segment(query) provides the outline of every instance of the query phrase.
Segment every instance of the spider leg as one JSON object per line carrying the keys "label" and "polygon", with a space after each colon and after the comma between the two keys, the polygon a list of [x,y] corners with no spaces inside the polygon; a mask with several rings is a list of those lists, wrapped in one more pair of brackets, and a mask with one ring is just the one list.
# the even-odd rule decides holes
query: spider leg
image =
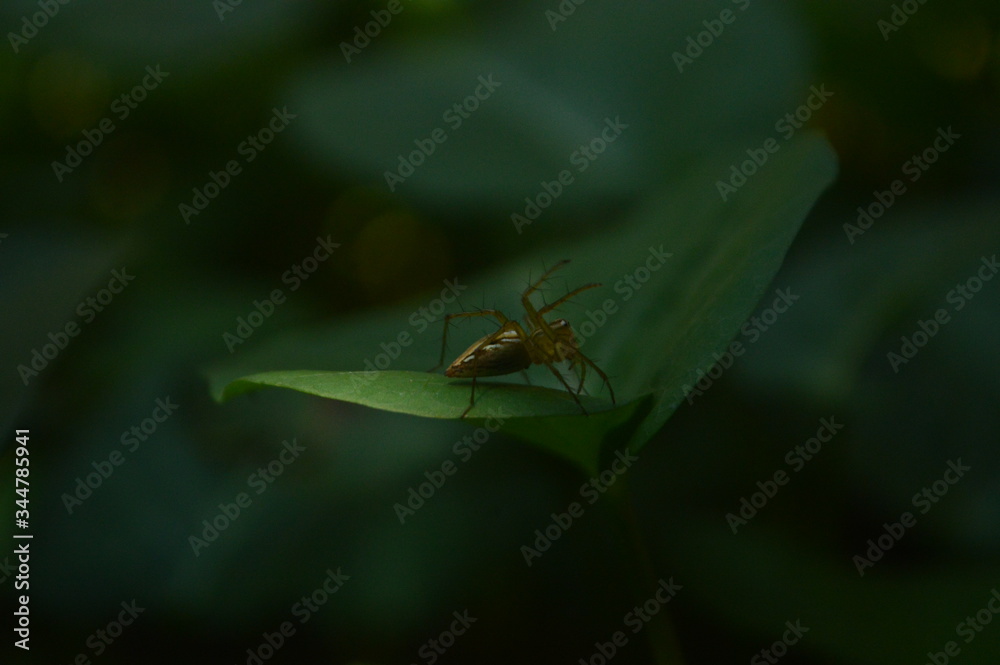
{"label": "spider leg", "polygon": [[570,259],[565,259],[558,262],[542,274],[542,276],[532,284],[522,293],[522,298],[527,298],[532,293],[538,290],[542,284],[544,284],[552,273],[569,263]]}
{"label": "spider leg", "polygon": [[562,384],[577,403],[581,410],[585,415],[589,415],[585,408],[583,406],[577,395],[566,381],[559,371],[558,371],[549,363],[544,363],[547,368],[551,371]]}
{"label": "spider leg", "polygon": [[461,414],[460,418],[464,419],[467,414],[472,408],[474,404],[475,398],[475,392],[477,376],[477,361],[474,357],[473,362],[474,366],[472,380],[472,389],[470,395],[470,402],[468,406]]}
{"label": "spider leg", "polygon": [[569,263],[568,259],[559,262],[543,273],[543,275],[534,283],[529,286],[522,294],[521,301],[529,320],[534,323],[538,317],[538,313],[535,309],[530,300],[530,295],[538,290],[547,280],[552,273],[562,267]]}
{"label": "spider leg", "polygon": [[613,390],[608,377],[596,364],[578,350],[575,350],[574,354],[574,358],[578,358],[585,364],[580,366],[582,370],[588,364],[601,378],[606,386],[608,387],[611,398],[613,404],[616,404],[616,401]]}
{"label": "spider leg", "polygon": [[[567,264],[570,260],[562,260],[544,273],[540,279],[522,294],[522,305],[525,310],[527,320],[533,330],[541,330],[544,335],[558,346],[562,343],[550,326],[549,322],[544,319],[544,315],[553,310],[585,290],[602,286],[600,283],[592,283],[584,285],[573,290],[551,303],[543,306],[537,310],[531,302],[529,296],[538,289],[553,272]],[[576,349],[570,349],[571,352]]]}
{"label": "spider leg", "polygon": [[602,286],[600,283],[591,283],[577,288],[550,304],[546,305],[536,312],[540,316],[545,314],[572,298],[581,292],[585,290]]}
{"label": "spider leg", "polygon": [[[586,364],[577,362],[576,362],[574,358],[574,365],[577,367],[579,380],[577,392],[579,394],[583,394],[585,388],[586,368]],[[580,354],[577,350],[576,355]]]}

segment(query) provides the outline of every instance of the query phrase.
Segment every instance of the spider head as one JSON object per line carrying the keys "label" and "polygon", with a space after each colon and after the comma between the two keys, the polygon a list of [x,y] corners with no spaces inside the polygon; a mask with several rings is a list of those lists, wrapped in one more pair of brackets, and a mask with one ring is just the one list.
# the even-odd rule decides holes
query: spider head
{"label": "spider head", "polygon": [[557,319],[548,324],[549,329],[555,334],[554,351],[559,360],[572,360],[576,355],[576,351],[578,347],[574,332],[568,321],[564,319]]}

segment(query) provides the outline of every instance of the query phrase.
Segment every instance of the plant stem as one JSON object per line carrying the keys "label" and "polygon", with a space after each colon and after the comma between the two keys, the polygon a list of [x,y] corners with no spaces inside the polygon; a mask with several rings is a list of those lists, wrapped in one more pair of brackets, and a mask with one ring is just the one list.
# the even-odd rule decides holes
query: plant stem
{"label": "plant stem", "polygon": [[[620,521],[619,525],[625,532],[628,557],[634,565],[634,572],[630,577],[633,592],[637,599],[644,599],[654,592],[660,582],[661,577],[657,574],[642,535],[638,519],[631,502],[625,478],[621,476],[616,483],[609,488],[608,493],[615,505]],[[667,612],[667,607],[662,607],[644,627],[655,662],[659,665],[683,665],[684,661],[674,629]]]}

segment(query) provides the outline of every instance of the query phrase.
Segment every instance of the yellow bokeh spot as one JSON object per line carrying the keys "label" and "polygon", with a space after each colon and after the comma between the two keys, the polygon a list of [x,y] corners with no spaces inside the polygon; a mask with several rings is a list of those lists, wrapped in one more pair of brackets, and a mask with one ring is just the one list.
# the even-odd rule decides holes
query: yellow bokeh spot
{"label": "yellow bokeh spot", "polygon": [[110,85],[106,72],[85,56],[73,52],[57,51],[42,57],[35,65],[28,76],[27,88],[29,108],[38,126],[54,139],[62,140],[77,137],[83,129],[91,129],[106,115],[110,113]]}
{"label": "yellow bokeh spot", "polygon": [[372,218],[363,226],[354,238],[350,253],[353,260],[356,278],[363,289],[376,299],[392,300],[432,286],[446,276],[450,265],[447,240],[438,228],[422,223],[406,211],[390,211]]}
{"label": "yellow bokeh spot", "polygon": [[950,22],[936,23],[931,30],[926,30],[916,42],[919,55],[928,67],[942,77],[953,80],[970,81],[980,77],[990,58],[994,48],[991,32],[984,19],[977,17],[970,17],[960,22]]}

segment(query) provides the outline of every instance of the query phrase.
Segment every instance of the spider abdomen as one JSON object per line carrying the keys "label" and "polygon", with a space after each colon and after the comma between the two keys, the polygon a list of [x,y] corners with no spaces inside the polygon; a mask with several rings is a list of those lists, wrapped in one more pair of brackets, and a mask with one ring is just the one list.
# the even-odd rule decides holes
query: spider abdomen
{"label": "spider abdomen", "polygon": [[452,363],[445,371],[446,376],[454,378],[466,378],[474,376],[500,376],[527,369],[532,363],[532,359],[518,331],[513,329],[503,330],[499,335],[487,335],[473,344]]}

